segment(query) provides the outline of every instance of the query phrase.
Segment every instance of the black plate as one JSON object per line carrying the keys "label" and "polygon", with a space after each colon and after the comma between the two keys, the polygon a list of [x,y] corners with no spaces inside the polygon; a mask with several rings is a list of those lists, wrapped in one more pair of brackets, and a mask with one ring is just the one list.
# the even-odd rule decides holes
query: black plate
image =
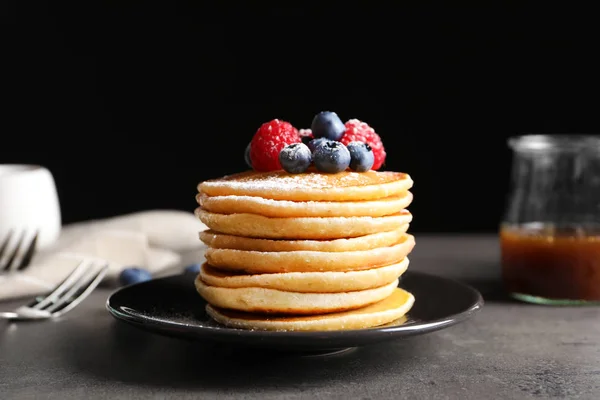
{"label": "black plate", "polygon": [[404,323],[374,328],[344,331],[304,332],[273,332],[242,330],[220,326],[208,317],[204,309],[206,302],[197,294],[193,282],[195,277],[188,274],[174,276],[158,279],[121,288],[112,294],[107,301],[107,309],[116,318],[146,330],[169,336],[197,340],[210,340],[255,347],[267,348],[277,350],[315,352],[331,352],[378,342],[437,331],[463,321],[481,309],[483,305],[483,299],[479,292],[467,285],[441,277],[408,270],[402,277],[400,287],[412,293],[416,300]]}

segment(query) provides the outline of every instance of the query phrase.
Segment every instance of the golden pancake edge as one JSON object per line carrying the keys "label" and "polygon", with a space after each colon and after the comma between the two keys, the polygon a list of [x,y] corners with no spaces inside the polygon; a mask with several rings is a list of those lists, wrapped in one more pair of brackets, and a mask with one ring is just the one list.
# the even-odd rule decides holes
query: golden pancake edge
{"label": "golden pancake edge", "polygon": [[235,288],[258,287],[296,292],[319,293],[330,293],[356,291],[376,288],[397,280],[406,270],[409,264],[409,259],[407,257],[398,263],[370,269],[353,271],[299,272],[268,273],[256,274],[241,274],[218,269],[210,266],[206,263],[201,266],[199,277],[203,282],[210,286]]}
{"label": "golden pancake edge", "polygon": [[249,273],[311,272],[364,270],[383,266],[399,262],[411,252],[415,244],[414,236],[406,234],[400,242],[390,246],[365,250],[340,252],[302,251],[276,252],[265,252],[225,249],[208,248],[205,252],[205,258],[210,265],[216,268],[233,271],[243,271]]}
{"label": "golden pancake edge", "polygon": [[218,233],[209,229],[200,232],[199,237],[201,241],[211,248],[269,252],[298,251],[298,250],[332,252],[340,252],[366,250],[394,245],[401,241],[408,229],[409,224],[406,224],[395,230],[375,233],[358,237],[327,240],[280,240],[244,237]]}
{"label": "golden pancake edge", "polygon": [[233,328],[251,330],[280,331],[330,331],[363,329],[385,325],[398,321],[402,324],[402,320],[413,306],[415,299],[412,294],[400,288],[396,288],[391,295],[381,301],[362,308],[344,312],[309,316],[274,316],[254,314],[221,309],[210,305],[206,305],[206,311],[209,316],[222,325]]}
{"label": "golden pancake edge", "polygon": [[398,285],[398,280],[379,287],[357,291],[330,293],[317,293],[295,292],[257,287],[247,287],[235,288],[211,286],[206,284],[199,275],[195,281],[196,288],[200,295],[210,304],[219,308],[249,312],[269,314],[288,314],[301,315],[320,314],[344,311],[359,308],[382,300],[391,295]]}
{"label": "golden pancake edge", "polygon": [[399,213],[380,217],[329,217],[285,218],[273,218],[252,214],[221,214],[211,213],[198,207],[195,211],[195,215],[209,228],[218,232],[238,236],[274,239],[336,239],[362,236],[384,231],[396,230],[412,221],[412,216],[408,210],[403,210]]}
{"label": "golden pancake edge", "polygon": [[260,172],[248,171],[202,182],[197,187],[199,193],[204,193],[210,196],[254,196],[266,199],[300,201],[355,201],[379,199],[399,195],[409,190],[413,184],[411,177],[406,173],[394,172],[380,172],[376,171],[358,172],[345,171],[334,174],[326,174],[310,172],[299,174],[289,174],[281,170],[270,172]]}
{"label": "golden pancake edge", "polygon": [[277,217],[281,218],[296,217],[378,217],[400,213],[404,209],[412,202],[413,196],[411,192],[406,192],[399,195],[374,200],[354,201],[298,201],[266,199],[261,197],[229,195],[221,196],[209,196],[204,193],[198,193],[196,199],[201,208],[209,212],[219,214],[237,214],[244,213],[260,215],[267,217]]}

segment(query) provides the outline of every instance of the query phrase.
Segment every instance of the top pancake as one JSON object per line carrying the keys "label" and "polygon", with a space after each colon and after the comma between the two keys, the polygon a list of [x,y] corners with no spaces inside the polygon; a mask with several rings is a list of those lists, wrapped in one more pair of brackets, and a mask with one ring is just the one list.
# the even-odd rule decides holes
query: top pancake
{"label": "top pancake", "polygon": [[413,182],[410,176],[404,173],[387,171],[381,172],[376,171],[358,172],[346,171],[334,174],[321,173],[312,171],[300,174],[291,174],[279,169],[279,171],[263,172],[248,171],[202,182],[198,186],[198,191],[209,196],[254,196],[276,200],[305,201],[350,201],[371,200],[402,195],[412,187]]}

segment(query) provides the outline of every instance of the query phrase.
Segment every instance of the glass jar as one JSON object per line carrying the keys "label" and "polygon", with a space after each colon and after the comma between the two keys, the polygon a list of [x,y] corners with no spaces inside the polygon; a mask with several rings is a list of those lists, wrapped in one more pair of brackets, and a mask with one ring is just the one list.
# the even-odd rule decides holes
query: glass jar
{"label": "glass jar", "polygon": [[502,276],[504,286],[511,296],[520,300],[533,303],[562,305],[600,303],[600,136],[584,135],[525,135],[508,139],[508,144],[513,154],[510,189],[505,212],[500,229]]}

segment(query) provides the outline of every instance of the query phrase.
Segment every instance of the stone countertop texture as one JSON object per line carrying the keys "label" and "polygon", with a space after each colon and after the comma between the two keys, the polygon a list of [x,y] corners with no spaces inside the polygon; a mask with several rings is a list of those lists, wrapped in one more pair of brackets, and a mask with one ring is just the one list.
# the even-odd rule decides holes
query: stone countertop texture
{"label": "stone countertop texture", "polygon": [[[115,320],[105,309],[105,301],[114,288],[98,289],[76,309],[59,320],[28,323],[10,323],[0,320],[0,398],[5,399],[160,399],[164,398],[241,399],[542,399],[600,399],[600,307],[545,307],[513,302],[503,295],[499,281],[499,252],[497,236],[488,235],[416,235],[417,245],[411,256],[410,269],[458,279],[480,290],[486,301],[483,310],[465,322],[438,332],[364,347],[339,355],[308,357],[269,354],[208,343],[188,342],[148,333]],[[1,310],[12,309],[18,302],[0,303]],[[187,254],[185,262],[193,261],[197,255]]]}

